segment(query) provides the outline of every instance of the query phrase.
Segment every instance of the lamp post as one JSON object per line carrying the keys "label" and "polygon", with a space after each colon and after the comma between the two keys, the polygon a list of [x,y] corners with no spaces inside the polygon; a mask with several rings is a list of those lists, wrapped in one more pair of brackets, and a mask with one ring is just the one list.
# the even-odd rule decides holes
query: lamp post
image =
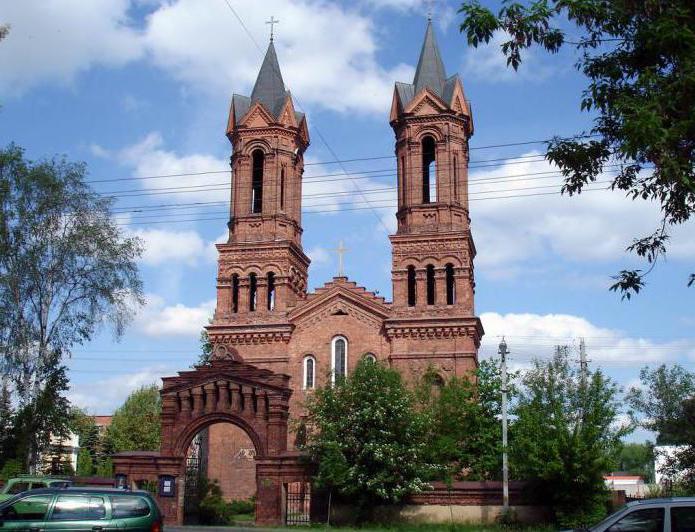
{"label": "lamp post", "polygon": [[506,356],[508,353],[507,346],[504,337],[499,345],[499,353],[501,357],[501,387],[502,401],[501,405],[502,423],[503,471],[503,508],[505,513],[509,510],[508,461],[507,446],[508,442],[507,427],[507,377]]}

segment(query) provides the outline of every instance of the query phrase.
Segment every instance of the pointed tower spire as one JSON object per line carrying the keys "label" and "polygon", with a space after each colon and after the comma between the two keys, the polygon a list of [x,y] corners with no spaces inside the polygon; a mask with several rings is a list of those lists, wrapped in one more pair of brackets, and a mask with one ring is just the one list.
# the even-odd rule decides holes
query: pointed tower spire
{"label": "pointed tower spire", "polygon": [[416,94],[427,86],[439,96],[443,94],[446,78],[445,70],[435,37],[431,19],[428,22],[424,41],[420,55],[413,83]]}
{"label": "pointed tower spire", "polygon": [[286,93],[285,88],[273,41],[271,40],[252,92],[250,100],[259,102],[276,117],[285,101]]}

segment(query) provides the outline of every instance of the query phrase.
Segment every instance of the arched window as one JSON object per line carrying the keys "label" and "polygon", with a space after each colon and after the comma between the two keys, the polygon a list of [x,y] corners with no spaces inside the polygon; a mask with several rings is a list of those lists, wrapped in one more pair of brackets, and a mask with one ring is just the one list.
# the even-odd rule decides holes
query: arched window
{"label": "arched window", "polygon": [[275,296],[276,292],[275,285],[275,275],[272,271],[267,274],[267,309],[272,311],[275,307]]}
{"label": "arched window", "polygon": [[453,191],[454,201],[458,201],[458,172],[457,157],[453,157]]}
{"label": "arched window", "polygon": [[455,303],[456,299],[455,285],[454,268],[453,264],[447,264],[445,269],[446,285],[446,299],[447,305],[452,305]]}
{"label": "arched window", "polygon": [[281,169],[280,184],[280,209],[284,211],[285,201],[285,170],[284,165]]}
{"label": "arched window", "polygon": [[257,307],[257,278],[255,273],[251,273],[249,277],[249,311],[256,311]]}
{"label": "arched window", "polygon": [[262,150],[258,149],[252,152],[252,213],[262,213],[262,208],[263,183],[264,165],[264,154]]}
{"label": "arched window", "polygon": [[434,266],[430,264],[426,269],[426,278],[427,300],[427,305],[435,305],[435,273]]}
{"label": "arched window", "polygon": [[407,290],[408,306],[412,307],[416,305],[416,300],[417,296],[416,289],[416,276],[415,267],[411,265],[407,269]]}
{"label": "arched window", "polygon": [[443,379],[440,375],[435,373],[430,378],[431,393],[435,397],[439,397],[441,391],[445,384]]}
{"label": "arched window", "polygon": [[365,362],[374,363],[377,361],[376,357],[373,353],[369,352],[364,355],[363,359]]}
{"label": "arched window", "polygon": [[315,358],[311,355],[309,355],[304,358],[303,363],[303,389],[315,389]]}
{"label": "arched window", "polygon": [[337,336],[332,341],[331,372],[332,383],[334,383],[338,380],[344,378],[347,374],[347,365],[348,347],[347,340],[341,336]]}
{"label": "arched window", "polygon": [[239,309],[239,274],[232,274],[232,312],[237,313]]}
{"label": "arched window", "polygon": [[425,136],[422,141],[422,170],[423,174],[422,179],[422,203],[437,202],[436,164],[435,147],[435,141],[431,136]]}
{"label": "arched window", "polygon": [[405,205],[407,201],[407,185],[408,187],[406,176],[406,166],[405,157],[401,156],[401,187],[400,191],[401,197],[401,205]]}

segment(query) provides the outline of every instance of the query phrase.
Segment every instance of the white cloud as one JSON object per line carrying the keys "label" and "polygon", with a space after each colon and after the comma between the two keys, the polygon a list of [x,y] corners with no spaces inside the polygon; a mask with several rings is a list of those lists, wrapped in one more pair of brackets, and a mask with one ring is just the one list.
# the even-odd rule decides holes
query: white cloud
{"label": "white cloud", "polygon": [[194,307],[189,307],[179,303],[172,305],[167,305],[162,297],[154,294],[148,294],[146,298],[147,302],[142,312],[136,317],[135,325],[145,335],[154,337],[175,335],[197,337],[213,315],[216,304],[215,300],[205,301]]}
{"label": "white cloud", "polygon": [[149,266],[159,266],[174,263],[181,263],[191,266],[198,264],[202,260],[209,260],[217,257],[212,257],[209,247],[214,244],[205,242],[198,232],[191,230],[184,230],[180,231],[157,229],[135,229],[128,232],[133,236],[139,237],[144,242],[144,251],[140,261]]}
{"label": "white cloud", "polygon": [[[361,111],[385,113],[390,101],[394,80],[412,77],[412,67],[399,64],[388,70],[379,65],[376,59],[378,47],[372,22],[367,18],[333,3],[304,0],[266,0],[262,2],[232,0],[232,5],[242,17],[250,32],[265,53],[268,30],[264,22],[271,12],[281,21],[276,33],[276,45],[285,83],[303,105],[317,104],[325,108],[341,111]],[[261,54],[229,9],[221,2],[210,3],[197,0],[176,0],[163,5],[148,17],[145,39],[146,46],[154,63],[185,83],[213,94],[234,92],[248,93],[257,75],[261,61]],[[346,29],[336,38],[336,28]]]}
{"label": "white cloud", "polygon": [[[513,275],[521,271],[519,265],[531,263],[537,266],[549,254],[561,259],[582,262],[613,261],[627,258],[626,248],[635,237],[648,235],[657,227],[660,213],[658,207],[651,202],[627,199],[622,192],[605,190],[587,191],[576,197],[553,195],[486,200],[481,198],[512,196],[560,191],[562,181],[556,169],[543,159],[518,159],[493,169],[479,170],[471,169],[470,190],[472,227],[478,253],[476,263],[486,275],[495,276]],[[692,259],[695,255],[695,245],[688,235],[693,229],[693,222],[673,229],[670,257],[677,259]],[[598,181],[609,181],[615,173],[608,173]],[[606,183],[588,188],[607,187]],[[524,156],[540,155],[537,151]]]}
{"label": "white cloud", "polygon": [[326,248],[319,246],[315,246],[306,252],[309,257],[314,265],[326,264],[326,263],[330,262],[331,257],[329,252]]}
{"label": "white cloud", "polygon": [[130,393],[141,387],[153,384],[161,386],[161,376],[171,372],[171,370],[162,365],[148,367],[129,374],[122,374],[104,379],[91,380],[86,382],[72,382],[67,396],[71,403],[86,410],[92,415],[110,415],[123,403]]}
{"label": "white cloud", "polygon": [[[138,142],[121,150],[119,154],[119,161],[132,167],[135,177],[162,176],[172,176],[160,178],[139,180],[138,184],[146,191],[158,194],[154,198],[165,198],[173,203],[185,202],[228,202],[230,198],[231,173],[228,161],[206,154],[192,154],[180,156],[174,152],[164,149],[164,142],[160,132],[151,132]],[[213,210],[223,216],[227,207],[222,203]],[[189,213],[196,211],[195,205],[178,213]]]}
{"label": "white cloud", "polygon": [[596,325],[583,317],[564,314],[548,314],[516,313],[502,314],[487,312],[480,316],[485,332],[480,353],[487,358],[497,353],[497,346],[504,335],[511,353],[511,358],[516,364],[525,365],[532,357],[547,358],[552,354],[555,345],[571,345],[577,353],[579,338],[585,338],[588,356],[595,366],[634,368],[640,365],[675,361],[683,356],[692,356],[695,352],[695,340],[675,340],[667,342],[657,342],[651,339],[630,337],[621,331]]}
{"label": "white cloud", "polygon": [[130,0],[103,0],[86,2],[82,0],[23,0],[2,2],[2,22],[11,24],[11,31],[0,47],[0,92],[7,94],[18,94],[27,89],[42,82],[70,83],[77,73],[84,71],[95,65],[119,66],[140,58],[143,52],[138,32],[131,27],[127,12],[130,5]]}
{"label": "white cloud", "polygon": [[530,49],[524,50],[522,54],[523,63],[517,72],[506,63],[507,57],[501,52],[501,46],[508,38],[503,32],[497,32],[487,44],[481,43],[477,48],[467,47],[462,68],[464,78],[475,79],[479,82],[495,83],[504,82],[540,82],[557,73],[556,69],[545,63]]}

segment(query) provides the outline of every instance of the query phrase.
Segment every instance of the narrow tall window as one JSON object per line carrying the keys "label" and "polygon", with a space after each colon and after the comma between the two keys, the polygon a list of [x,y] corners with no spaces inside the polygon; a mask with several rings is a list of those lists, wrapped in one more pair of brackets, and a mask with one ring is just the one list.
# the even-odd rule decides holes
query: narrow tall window
{"label": "narrow tall window", "polygon": [[411,265],[412,266],[408,266],[407,273],[407,290],[408,306],[412,307],[416,305],[416,299],[417,295],[416,290],[416,276],[415,267]]}
{"label": "narrow tall window", "polygon": [[280,185],[280,209],[284,211],[285,203],[285,168],[283,167],[281,168]]}
{"label": "narrow tall window", "polygon": [[401,196],[401,205],[405,205],[407,201],[407,189],[406,168],[405,157],[401,156],[401,188],[400,192]]}
{"label": "narrow tall window", "polygon": [[255,273],[251,273],[249,277],[249,311],[256,311],[257,307],[257,278]]}
{"label": "narrow tall window", "polygon": [[304,358],[304,375],[303,384],[304,389],[313,389],[315,386],[315,360],[313,356],[309,355]]}
{"label": "narrow tall window", "polygon": [[335,337],[332,342],[332,365],[331,372],[332,382],[334,383],[340,379],[344,378],[347,374],[347,340],[343,337]]}
{"label": "narrow tall window", "polygon": [[435,305],[435,271],[433,265],[428,265],[426,269],[426,277],[427,301],[427,305]]}
{"label": "narrow tall window", "polygon": [[275,307],[275,298],[276,294],[275,285],[275,275],[272,271],[267,274],[267,309],[272,311]]}
{"label": "narrow tall window", "polygon": [[435,142],[432,137],[426,136],[422,141],[422,170],[423,174],[422,179],[422,203],[437,202],[437,196],[436,169]]}
{"label": "narrow tall window", "polygon": [[447,264],[445,269],[446,283],[446,301],[447,305],[453,305],[456,299],[455,284],[454,269],[453,265],[451,263]]}
{"label": "narrow tall window", "polygon": [[235,273],[232,277],[232,312],[237,313],[239,309],[239,275]]}
{"label": "narrow tall window", "polygon": [[262,213],[262,208],[263,183],[264,165],[264,155],[261,149],[257,149],[252,154],[252,213]]}
{"label": "narrow tall window", "polygon": [[455,156],[453,159],[453,191],[454,201],[458,201],[458,172],[457,159]]}

